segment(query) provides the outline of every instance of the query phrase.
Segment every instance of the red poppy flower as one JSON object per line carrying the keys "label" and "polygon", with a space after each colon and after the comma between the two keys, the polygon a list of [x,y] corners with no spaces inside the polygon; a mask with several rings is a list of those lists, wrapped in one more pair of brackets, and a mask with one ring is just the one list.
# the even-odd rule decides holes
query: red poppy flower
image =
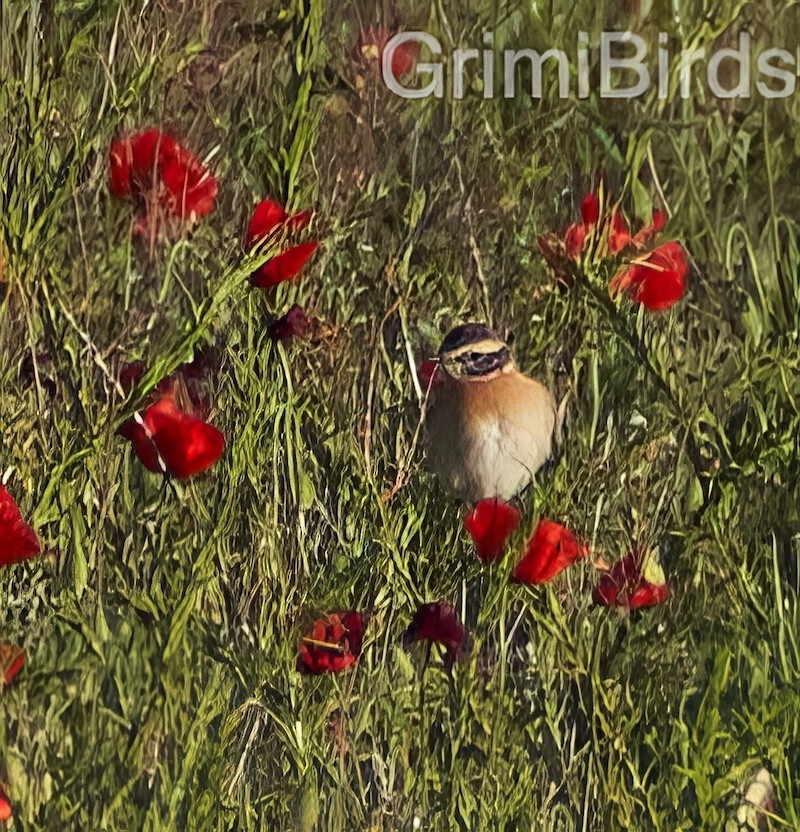
{"label": "red poppy flower", "polygon": [[488,498],[480,501],[472,512],[463,518],[464,525],[472,538],[475,545],[478,557],[485,563],[491,563],[498,559],[502,554],[509,537],[519,525],[521,516],[519,511],[513,506],[497,498]]}
{"label": "red poppy flower", "polygon": [[298,660],[298,669],[301,673],[313,675],[325,673],[338,673],[355,664],[360,656],[366,622],[359,613],[352,611],[333,613],[314,622],[310,635],[301,639]]}
{"label": "red poppy flower", "polygon": [[0,484],[0,566],[8,565],[38,555],[41,551],[39,542],[34,531],[23,519],[18,507],[5,487]]}
{"label": "red poppy flower", "polygon": [[295,303],[287,313],[271,323],[267,328],[267,336],[274,341],[290,342],[295,339],[306,339],[314,325],[313,319],[309,317],[305,310]]}
{"label": "red poppy flower", "polygon": [[566,229],[562,241],[550,234],[541,235],[538,240],[541,253],[557,274],[561,275],[565,271],[564,258],[579,262],[592,232],[598,242],[597,251],[600,258],[619,253],[630,246],[643,247],[656,232],[662,229],[665,223],[665,214],[658,209],[654,211],[651,224],[643,228],[633,236],[623,215],[618,210],[612,210],[610,216],[601,217],[601,198],[597,192],[593,192],[584,198],[581,204],[581,222],[572,224]]}
{"label": "red poppy flower", "polygon": [[8,797],[0,787],[0,822],[5,822],[11,819],[13,815],[13,807]]}
{"label": "red poppy flower", "polygon": [[143,234],[155,225],[157,231],[161,230],[166,218],[170,216],[182,222],[192,222],[211,213],[219,186],[207,167],[176,139],[154,127],[134,135],[116,140],[111,145],[109,156],[109,177],[111,194],[120,199],[131,199],[139,206],[140,214],[134,230]]}
{"label": "red poppy flower", "polygon": [[518,582],[533,585],[546,583],[575,562],[588,554],[588,549],[578,541],[569,529],[552,521],[541,519],[528,543],[525,554],[516,566],[512,574],[512,579]]}
{"label": "red poppy flower", "polygon": [[187,479],[213,466],[222,455],[225,443],[223,435],[216,427],[177,408],[172,391],[163,395],[154,403],[139,413],[139,421],[134,416],[119,427],[118,433],[132,442],[135,453],[148,470],[158,473],[165,472],[179,479]]}
{"label": "red poppy flower", "polygon": [[[168,473],[180,479],[186,479],[216,463],[224,450],[224,438],[220,431],[204,421],[212,406],[202,385],[205,377],[219,366],[219,352],[212,346],[197,348],[192,360],[181,365],[173,374],[162,379],[156,386],[146,405],[139,413],[122,424],[117,432],[133,444],[134,452],[147,469],[157,473]],[[144,364],[139,361],[121,366],[119,382],[127,392],[138,383],[145,372]]]}
{"label": "red poppy flower", "polygon": [[403,643],[406,647],[414,642],[422,640],[443,645],[445,649],[444,666],[449,669],[454,663],[465,655],[468,645],[468,632],[459,619],[454,607],[448,601],[438,601],[421,605],[417,611],[410,625],[403,635]]}
{"label": "red poppy flower", "polygon": [[[180,387],[184,394],[175,398],[190,399],[192,416],[204,416],[210,408],[200,392],[201,384],[210,373],[218,368],[220,361],[219,351],[213,346],[204,346],[196,349],[192,360],[179,366],[172,375],[164,377],[155,388],[156,393],[166,393],[175,392]],[[135,361],[121,365],[119,372],[119,383],[125,393],[129,393],[140,382],[146,371],[145,362]]]}
{"label": "red poppy flower", "polygon": [[613,565],[609,571],[603,573],[593,591],[593,600],[598,605],[622,607],[632,609],[660,604],[670,595],[663,570],[654,552],[645,557],[639,551],[634,551]]}
{"label": "red poppy flower", "polygon": [[427,359],[419,364],[417,368],[417,375],[423,390],[424,391],[432,391],[444,383],[445,380],[438,361]]}
{"label": "red poppy flower", "polygon": [[640,259],[621,268],[609,284],[609,290],[612,296],[624,290],[632,301],[639,303],[651,311],[663,311],[673,306],[684,296],[686,289],[686,282],[689,272],[689,263],[687,254],[679,243],[673,241],[662,245],[645,255]]}
{"label": "red poppy flower", "polygon": [[[578,260],[583,252],[587,239],[592,231],[597,227],[600,220],[600,196],[595,191],[584,198],[581,204],[582,223],[569,225],[564,236],[564,243],[567,255],[574,260]],[[603,220],[597,233],[598,238],[605,240],[607,251],[612,254],[619,252],[632,243],[632,239],[626,221],[620,212],[614,210],[609,218]]]}
{"label": "red poppy flower", "polygon": [[[281,232],[300,232],[307,226],[310,220],[310,215],[307,211],[288,216],[282,206],[270,199],[265,199],[256,206],[248,227],[245,239],[245,245],[248,250],[259,242]],[[260,288],[270,288],[297,276],[318,248],[318,243],[312,241],[290,247],[269,260],[250,276],[251,283]]]}
{"label": "red poppy flower", "polygon": [[[387,44],[394,34],[384,27],[380,26],[366,28],[360,32],[354,51],[354,57],[359,63],[373,66],[378,74],[382,74],[382,62],[383,54]],[[402,76],[413,72],[419,59],[420,53],[419,43],[415,41],[409,41],[396,47],[392,56],[391,68],[393,76],[398,79]]]}
{"label": "red poppy flower", "polygon": [[24,650],[17,646],[3,641],[0,645],[0,688],[10,685],[24,666],[26,657]]}

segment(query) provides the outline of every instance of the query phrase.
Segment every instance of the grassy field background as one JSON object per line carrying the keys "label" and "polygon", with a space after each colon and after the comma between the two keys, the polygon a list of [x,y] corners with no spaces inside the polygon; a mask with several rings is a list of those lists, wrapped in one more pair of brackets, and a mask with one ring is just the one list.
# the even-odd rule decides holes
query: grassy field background
{"label": "grassy field background", "polygon": [[[496,45],[574,48],[577,30],[633,29],[651,40],[663,29],[675,45],[731,46],[744,26],[758,45],[795,47],[800,12],[791,2],[626,2],[399,3],[391,9],[307,0],[290,3],[11,1],[1,11],[0,474],[50,554],[0,573],[0,636],[25,646],[28,665],[0,700],[0,779],[17,807],[13,830],[512,830],[723,829],[759,766],[772,770],[778,802],[773,828],[800,829],[800,635],[798,533],[800,127],[796,99],[719,101],[698,81],[689,100],[559,100],[550,75],[542,99],[484,100],[475,87],[462,100],[402,101],[352,56],[359,30],[377,22],[432,32],[446,48],[480,45],[483,29],[493,29]],[[476,560],[456,504],[424,469],[415,368],[454,323],[482,319],[513,338],[519,364],[569,399],[564,445],[557,461],[519,501],[524,519],[506,563],[489,568]],[[655,201],[669,213],[666,235],[686,245],[695,273],[685,300],[661,316],[560,287],[537,251],[538,234],[563,230],[601,178],[635,224],[647,221]],[[222,349],[211,420],[225,431],[229,450],[214,469],[184,485],[146,472],[114,429],[142,403],[120,395],[114,381],[123,362],[144,359],[154,383],[207,342]],[[132,209],[107,192],[107,152],[114,135],[154,125],[175,130],[221,179],[217,206],[189,237],[148,252],[131,238]],[[660,547],[672,593],[666,605],[627,618],[591,606],[591,558],[537,591],[507,583],[508,568],[542,515],[567,524],[610,562],[637,546]],[[247,286],[241,240],[253,204],[267,195],[316,214],[311,231],[323,246],[301,280],[266,295]],[[360,664],[340,677],[303,678],[294,669],[299,634],[319,613],[352,607],[373,612]],[[420,602],[453,600],[473,634],[472,652],[449,674],[421,648],[405,652],[398,639]],[[329,338],[287,346],[270,343],[265,326],[295,301],[332,325]]]}

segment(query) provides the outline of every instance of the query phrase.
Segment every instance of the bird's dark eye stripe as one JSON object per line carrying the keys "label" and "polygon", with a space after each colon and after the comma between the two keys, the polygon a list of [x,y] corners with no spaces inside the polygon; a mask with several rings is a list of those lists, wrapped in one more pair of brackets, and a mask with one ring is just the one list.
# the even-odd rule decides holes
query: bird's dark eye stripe
{"label": "bird's dark eye stripe", "polygon": [[507,347],[504,347],[492,353],[485,353],[471,352],[463,354],[458,359],[467,375],[486,375],[504,366],[508,361],[510,357],[510,352]]}

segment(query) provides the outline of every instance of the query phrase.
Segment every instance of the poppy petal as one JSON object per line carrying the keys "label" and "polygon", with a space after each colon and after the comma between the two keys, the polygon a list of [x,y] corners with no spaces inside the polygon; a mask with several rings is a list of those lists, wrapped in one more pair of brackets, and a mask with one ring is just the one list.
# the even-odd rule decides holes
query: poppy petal
{"label": "poppy petal", "polygon": [[312,214],[308,210],[294,214],[286,219],[285,226],[289,231],[296,232],[301,231],[307,227],[311,219]]}
{"label": "poppy petal", "polygon": [[567,256],[574,260],[578,260],[583,251],[587,236],[588,230],[588,226],[583,223],[570,225],[565,232],[564,237],[564,246]]}
{"label": "poppy petal", "polygon": [[163,460],[169,473],[179,479],[187,479],[213,466],[220,458],[224,450],[225,441],[222,433],[215,427],[177,409],[171,396],[165,396],[143,413],[143,421],[149,432],[156,450]]}
{"label": "poppy petal", "polygon": [[438,601],[421,605],[418,609],[411,623],[405,632],[402,639],[405,646],[420,640],[441,644],[446,648],[445,667],[449,668],[465,654],[468,642],[468,632],[460,621],[452,604],[446,601]]}
{"label": "poppy petal", "polygon": [[0,789],[0,822],[5,822],[11,819],[13,815],[13,807],[8,797],[2,789]]}
{"label": "poppy petal", "polygon": [[184,220],[204,217],[212,211],[218,190],[218,183],[204,164],[183,147],[178,147],[176,152],[162,167],[162,179],[169,193],[167,205],[173,214]]}
{"label": "poppy petal", "polygon": [[215,427],[177,408],[172,393],[167,392],[155,403],[140,413],[141,423],[132,417],[122,424],[117,432],[132,443],[136,455],[146,468],[156,474],[166,472],[179,479],[187,479],[213,466],[223,454],[225,444],[224,435]]}
{"label": "poppy petal", "polygon": [[478,557],[485,563],[491,563],[498,559],[502,554],[509,536],[514,532],[519,525],[521,517],[520,512],[513,506],[497,498],[488,498],[480,501],[472,512],[463,518],[464,525],[472,538],[475,545]]}
{"label": "poppy petal", "polygon": [[285,281],[290,280],[296,277],[316,251],[319,243],[309,242],[291,248],[272,258],[253,274],[250,278],[251,284],[259,288],[271,288]]}
{"label": "poppy petal", "polygon": [[255,208],[250,221],[245,238],[245,244],[248,249],[256,242],[266,238],[282,224],[286,221],[287,217],[285,210],[280,204],[270,199],[264,199]]}
{"label": "poppy petal", "polygon": [[135,182],[138,188],[150,188],[157,173],[159,165],[162,159],[168,158],[175,153],[176,141],[168,134],[156,128],[151,128],[131,136],[128,140],[130,146],[132,169]]}
{"label": "poppy petal", "polygon": [[5,487],[0,484],[0,566],[8,565],[38,555],[41,551],[38,539],[34,531],[23,519],[18,507]]}
{"label": "poppy petal", "polygon": [[612,296],[624,290],[632,301],[641,304],[651,311],[663,311],[670,308],[683,298],[686,290],[686,281],[689,271],[688,257],[684,249],[679,243],[672,241],[658,247],[638,261],[623,267],[619,270],[608,286]]}
{"label": "poppy petal", "polygon": [[112,143],[109,154],[110,176],[110,190],[116,198],[131,198],[135,201],[139,201],[158,179],[159,158],[162,153],[167,154],[172,152],[175,140],[155,128],[151,128],[142,132],[123,138],[119,138]]}
{"label": "poppy petal", "polygon": [[621,252],[632,243],[632,240],[627,223],[620,212],[614,211],[612,214],[610,226],[608,233],[608,252],[614,254]]}
{"label": "poppy petal", "polygon": [[123,199],[132,196],[132,155],[129,141],[117,140],[112,143],[109,153],[109,187],[113,196],[119,199]]}
{"label": "poppy petal", "polygon": [[562,571],[588,554],[588,549],[578,541],[570,530],[559,524],[543,518],[538,524],[528,543],[525,554],[516,566],[512,574],[512,579],[517,582],[533,585],[547,583]]}
{"label": "poppy petal", "polygon": [[580,211],[583,223],[587,226],[593,226],[598,222],[600,211],[600,201],[599,196],[596,192],[592,192],[585,197],[581,202]]}
{"label": "poppy petal", "polygon": [[153,442],[144,427],[132,417],[124,422],[117,430],[118,434],[132,443],[135,455],[146,468],[152,472],[157,473],[163,472],[157,451]]}

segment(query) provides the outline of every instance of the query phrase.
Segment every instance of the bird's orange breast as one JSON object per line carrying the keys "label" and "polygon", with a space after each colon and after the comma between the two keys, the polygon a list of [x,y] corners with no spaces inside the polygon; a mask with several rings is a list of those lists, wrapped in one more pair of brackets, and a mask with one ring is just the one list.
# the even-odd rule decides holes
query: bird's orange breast
{"label": "bird's orange breast", "polygon": [[449,380],[435,391],[428,416],[429,462],[432,469],[439,475],[446,487],[465,499],[474,500],[496,496],[507,499],[527,485],[551,453],[555,414],[555,405],[549,391],[538,382],[512,370],[489,379]]}

